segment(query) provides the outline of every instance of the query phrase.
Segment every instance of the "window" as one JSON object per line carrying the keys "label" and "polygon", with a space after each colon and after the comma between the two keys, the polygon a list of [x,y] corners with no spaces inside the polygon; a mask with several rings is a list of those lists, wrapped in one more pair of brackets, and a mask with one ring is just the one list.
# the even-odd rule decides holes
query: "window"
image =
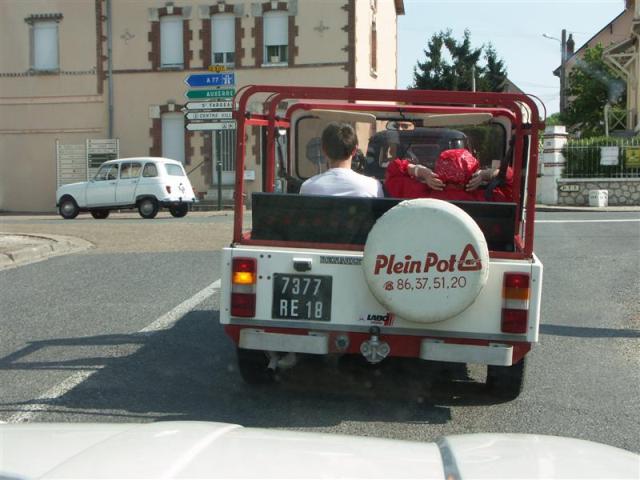
{"label": "window", "polygon": [[212,34],[211,39],[212,64],[218,64],[235,65],[235,17],[231,14],[217,14],[212,16],[211,23]]}
{"label": "window", "polygon": [[33,70],[44,71],[56,70],[59,69],[58,27],[58,21],[35,21],[32,25],[32,51],[31,66]]}
{"label": "window", "polygon": [[107,174],[107,180],[116,180],[118,177],[118,164],[113,164]]}
{"label": "window", "polygon": [[120,174],[120,179],[124,179],[135,178],[139,176],[141,167],[141,163],[123,163],[121,167]]}
{"label": "window", "polygon": [[264,63],[273,64],[288,63],[288,12],[268,12],[264,14]]}
{"label": "window", "polygon": [[161,35],[160,47],[161,67],[183,67],[183,21],[182,16],[175,15],[161,17],[160,22],[160,37]]}
{"label": "window", "polygon": [[97,173],[94,178],[95,181],[103,181],[107,179],[107,174],[110,168],[110,165],[105,165],[101,167]]}
{"label": "window", "polygon": [[167,164],[165,165],[167,173],[167,174],[171,176],[185,176],[184,169],[180,166],[172,164]]}
{"label": "window", "polygon": [[182,113],[167,113],[162,115],[162,157],[169,158],[184,163],[185,157],[185,134],[184,117]]}
{"label": "window", "polygon": [[157,168],[155,164],[153,163],[146,163],[143,169],[142,176],[145,177],[157,177],[158,175]]}

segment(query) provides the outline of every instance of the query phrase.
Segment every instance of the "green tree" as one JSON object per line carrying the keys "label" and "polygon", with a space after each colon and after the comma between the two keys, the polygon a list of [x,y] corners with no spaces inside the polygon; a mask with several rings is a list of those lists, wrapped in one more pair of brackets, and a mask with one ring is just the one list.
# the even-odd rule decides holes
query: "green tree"
{"label": "green tree", "polygon": [[490,43],[485,46],[485,54],[484,56],[486,63],[483,73],[480,78],[480,86],[478,89],[483,91],[500,92],[504,90],[507,82],[507,75],[505,66],[503,60],[499,59],[496,51],[493,45]]}
{"label": "green tree", "polygon": [[604,134],[604,106],[608,103],[615,109],[625,108],[625,91],[626,87],[623,81],[619,79],[615,71],[603,61],[603,46],[599,44],[586,50],[584,56],[568,74],[566,93],[569,99],[567,107],[561,116],[562,121],[569,126],[571,132],[579,132],[582,137],[600,136]]}
{"label": "green tree", "polygon": [[[441,89],[471,91],[472,87],[474,74],[476,79],[476,89],[486,91],[501,91],[504,87],[507,77],[504,62],[498,58],[495,48],[490,44],[477,48],[472,47],[470,30],[465,30],[462,40],[455,39],[450,30],[434,33],[427,43],[427,47],[424,51],[426,59],[422,62],[418,61],[414,69],[414,82],[411,88],[437,90]],[[485,61],[485,66],[479,63],[482,57]]]}

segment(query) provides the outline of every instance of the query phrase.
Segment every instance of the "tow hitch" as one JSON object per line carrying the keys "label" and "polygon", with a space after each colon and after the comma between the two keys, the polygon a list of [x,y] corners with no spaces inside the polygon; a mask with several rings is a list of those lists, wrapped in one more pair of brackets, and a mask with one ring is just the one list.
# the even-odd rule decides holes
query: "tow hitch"
{"label": "tow hitch", "polygon": [[371,335],[370,339],[363,342],[360,347],[360,351],[367,361],[373,364],[379,363],[389,355],[390,351],[390,346],[385,342],[379,340],[380,331],[379,327],[372,327],[369,331]]}

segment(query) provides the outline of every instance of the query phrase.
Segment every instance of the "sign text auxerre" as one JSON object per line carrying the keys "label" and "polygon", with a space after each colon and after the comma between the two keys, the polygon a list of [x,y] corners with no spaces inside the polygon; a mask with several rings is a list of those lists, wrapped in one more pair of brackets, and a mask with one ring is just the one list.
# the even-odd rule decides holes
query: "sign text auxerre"
{"label": "sign text auxerre", "polygon": [[383,254],[377,255],[374,270],[374,275],[379,275],[381,271],[389,275],[393,274],[412,273],[427,273],[433,266],[438,272],[469,271],[477,271],[482,269],[482,263],[475,249],[472,244],[467,244],[463,249],[459,256],[454,254],[442,259],[437,253],[429,251],[425,255],[424,260],[416,260],[410,255],[405,255],[403,260],[396,261],[396,254],[387,255]]}

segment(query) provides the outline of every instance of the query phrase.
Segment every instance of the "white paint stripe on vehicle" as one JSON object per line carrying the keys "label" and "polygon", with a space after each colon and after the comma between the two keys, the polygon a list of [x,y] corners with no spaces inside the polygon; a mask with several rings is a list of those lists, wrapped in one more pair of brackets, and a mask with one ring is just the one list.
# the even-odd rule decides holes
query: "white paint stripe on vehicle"
{"label": "white paint stripe on vehicle", "polygon": [[635,218],[633,219],[604,219],[596,220],[598,219],[580,220],[535,220],[535,223],[611,223],[634,222],[640,222],[640,218]]}
{"label": "white paint stripe on vehicle", "polygon": [[[24,406],[7,420],[7,423],[18,423],[31,421],[41,412],[46,411],[52,401],[62,396],[86,380],[104,367],[98,366],[88,370],[81,370],[68,377],[38,397],[32,402]],[[177,321],[194,308],[208,298],[214,295],[220,289],[220,278],[178,305],[136,333],[150,334],[171,328]]]}

